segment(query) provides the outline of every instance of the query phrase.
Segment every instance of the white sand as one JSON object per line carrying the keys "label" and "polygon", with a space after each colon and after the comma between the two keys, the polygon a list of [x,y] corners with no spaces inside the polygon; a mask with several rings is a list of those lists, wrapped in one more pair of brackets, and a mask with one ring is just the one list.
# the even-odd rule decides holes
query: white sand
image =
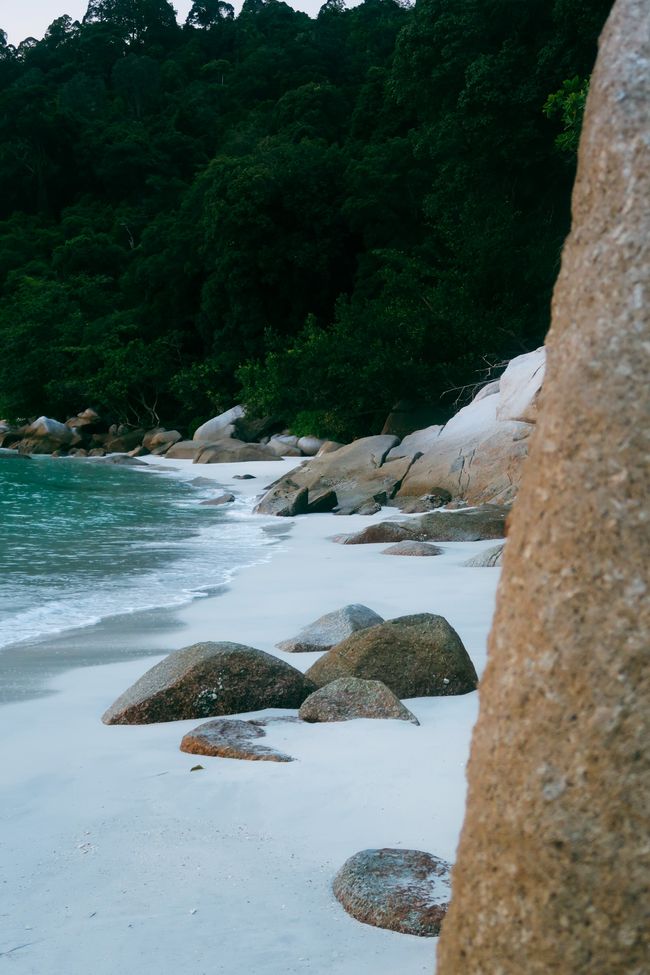
{"label": "white sand", "polygon": [[[308,972],[320,975],[413,975],[434,970],[435,941],[373,929],[350,918],[333,898],[330,881],[345,859],[362,848],[388,846],[423,849],[452,861],[463,816],[465,766],[478,695],[408,701],[422,726],[396,721],[358,721],[315,726],[272,725],[266,741],[298,759],[290,765],[187,756],[178,750],[181,736],[198,721],[136,727],[105,727],[99,717],[112,700],[156,661],[147,659],[70,671],[55,681],[56,695],[0,707],[0,795],[0,961],[10,971],[40,975],[279,975]],[[383,546],[340,546],[328,538],[394,514],[386,511],[372,518],[317,515],[294,519],[290,535],[273,549],[271,561],[239,572],[226,595],[199,600],[179,613],[185,626],[160,643],[165,650],[202,640],[233,640],[268,650],[320,615],[349,602],[363,602],[385,617],[425,611],[443,614],[458,631],[481,674],[499,570],[463,568],[461,563],[493,542],[444,544],[445,555],[434,558],[398,558],[379,555]],[[208,476],[244,497],[251,496],[295,462],[200,466],[161,460],[184,477]],[[303,670],[319,655],[277,654]],[[234,481],[231,475],[244,471],[258,475],[254,481]]]}

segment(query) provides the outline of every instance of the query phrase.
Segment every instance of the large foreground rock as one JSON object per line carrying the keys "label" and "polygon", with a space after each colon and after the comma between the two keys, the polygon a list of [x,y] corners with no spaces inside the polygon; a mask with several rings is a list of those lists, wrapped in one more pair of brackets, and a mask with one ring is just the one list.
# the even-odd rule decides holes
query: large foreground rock
{"label": "large foreground rock", "polygon": [[236,719],[217,719],[201,725],[184,736],[181,742],[180,750],[192,754],[256,761],[293,762],[292,757],[267,746],[261,745],[258,740],[267,734],[260,726],[244,720]]}
{"label": "large foreground rock", "polygon": [[573,202],[573,223],[554,296],[546,378],[539,422],[512,519],[471,753],[467,813],[454,874],[453,899],[438,951],[438,975],[641,975],[650,971],[650,844],[648,840],[648,801],[650,794],[650,586],[648,581],[650,450],[650,15],[647,0],[617,0],[603,36],[587,102]]}
{"label": "large foreground rock", "polygon": [[467,406],[459,411],[431,441],[430,445],[412,465],[400,488],[399,497],[418,497],[431,493],[438,487],[449,491],[453,497],[462,498],[473,504],[511,501],[516,494],[528,448],[528,439],[534,427],[539,392],[543,383],[545,354],[543,349],[512,359],[498,384],[490,384]]}
{"label": "large foreground rock", "polygon": [[359,718],[405,720],[418,725],[417,719],[399,700],[387,686],[380,681],[347,677],[335,680],[309,696],[302,704],[299,713],[301,719],[308,722],[344,721]]}
{"label": "large foreground rock", "polygon": [[457,633],[443,617],[424,613],[394,619],[353,635],[339,644],[318,660],[304,675],[320,687],[341,677],[353,676],[368,680],[381,680],[400,698],[464,694],[476,689],[478,681],[474,667]]}
{"label": "large foreground rock", "polygon": [[445,917],[450,896],[450,864],[425,852],[413,850],[391,849],[373,849],[360,852],[348,859],[336,876],[333,883],[334,894],[347,912],[361,922],[382,928],[423,937],[437,937]]}
{"label": "large foreground rock", "polygon": [[304,628],[294,637],[277,644],[278,648],[286,652],[316,652],[328,650],[356,632],[383,623],[383,618],[366,606],[359,604],[350,604],[324,615]]}
{"label": "large foreground rock", "polygon": [[[292,510],[296,514],[317,510],[330,510],[334,508],[342,513],[351,513],[370,500],[384,501],[395,494],[411,464],[410,458],[403,458],[385,464],[386,453],[399,442],[392,436],[376,436],[357,440],[331,453],[321,454],[276,482],[263,497],[255,509],[256,513],[282,515],[296,506],[297,499],[301,498],[301,510]],[[327,506],[322,505],[327,497]]]}
{"label": "large foreground rock", "polygon": [[271,707],[298,708],[316,686],[283,660],[259,650],[230,642],[209,642],[195,644],[170,654],[146,673],[114,702],[101,719],[107,724],[140,724],[233,714]]}

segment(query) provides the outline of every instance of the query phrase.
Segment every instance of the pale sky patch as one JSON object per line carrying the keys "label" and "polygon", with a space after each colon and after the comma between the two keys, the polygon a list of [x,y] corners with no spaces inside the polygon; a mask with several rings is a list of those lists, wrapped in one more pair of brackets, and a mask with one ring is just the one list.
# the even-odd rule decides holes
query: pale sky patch
{"label": "pale sky patch", "polygon": [[[59,17],[68,14],[74,20],[80,20],[86,12],[88,0],[0,0],[0,28],[7,32],[9,43],[16,45],[27,37],[41,38],[51,23]],[[292,5],[295,9],[302,10],[312,15],[317,13],[324,0],[296,0]],[[180,23],[184,21],[192,5],[192,0],[172,0]],[[231,0],[237,11],[241,6],[241,2]]]}

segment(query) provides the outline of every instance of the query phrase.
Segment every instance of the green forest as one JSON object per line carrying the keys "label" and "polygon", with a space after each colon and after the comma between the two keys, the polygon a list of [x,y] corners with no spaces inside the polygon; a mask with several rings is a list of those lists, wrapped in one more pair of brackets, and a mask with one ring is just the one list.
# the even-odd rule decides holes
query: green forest
{"label": "green forest", "polygon": [[396,400],[407,399],[451,411],[459,388],[476,382],[483,369],[541,344],[548,328],[550,298],[569,221],[577,142],[596,44],[612,0],[420,0],[413,6],[394,0],[367,0],[350,10],[339,0],[328,0],[314,19],[277,0],[246,0],[238,17],[224,0],[196,0],[184,25],[167,0],[91,0],[82,22],[58,17],[42,38],[11,47],[0,30],[0,415],[11,420],[45,414],[63,419],[89,406],[128,424],[164,422],[188,429],[237,402],[281,419],[296,432],[348,438],[373,432]]}

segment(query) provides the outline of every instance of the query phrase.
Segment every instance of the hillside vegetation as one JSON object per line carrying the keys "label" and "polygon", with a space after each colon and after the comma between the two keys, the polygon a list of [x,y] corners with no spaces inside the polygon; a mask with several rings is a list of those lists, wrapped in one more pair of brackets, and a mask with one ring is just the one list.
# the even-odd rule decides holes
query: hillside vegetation
{"label": "hillside vegetation", "polygon": [[368,433],[397,399],[424,400],[451,409],[450,389],[475,382],[482,367],[539,345],[548,327],[550,295],[568,225],[576,141],[597,38],[612,0],[420,0],[413,8],[390,0],[367,0],[353,10],[328,0],[315,20],[277,0],[246,0],[239,16],[222,0],[196,0],[186,23],[180,26],[168,0],[92,0],[82,23],[59,17],[41,41],[25,40],[16,50],[0,40],[0,416],[69,415],[89,404],[126,422],[163,420],[190,426],[240,399],[303,430],[343,438]]}

